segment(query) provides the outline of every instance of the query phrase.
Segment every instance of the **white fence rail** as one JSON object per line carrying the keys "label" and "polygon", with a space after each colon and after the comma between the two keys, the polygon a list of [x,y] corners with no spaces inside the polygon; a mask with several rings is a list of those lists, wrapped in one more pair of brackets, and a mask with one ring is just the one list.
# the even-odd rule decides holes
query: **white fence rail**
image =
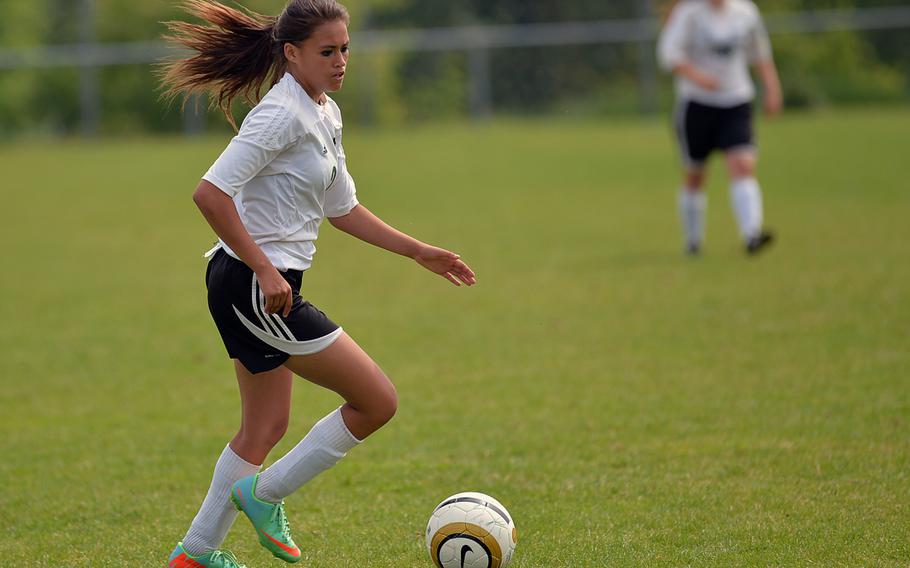
{"label": "white fence rail", "polygon": [[[357,49],[366,53],[389,51],[464,51],[499,48],[622,43],[655,40],[658,28],[655,18],[641,18],[605,21],[510,25],[475,26],[405,30],[361,30],[355,35]],[[0,70],[9,69],[71,66],[100,66],[150,63],[175,52],[161,41],[144,42],[72,44],[15,48],[0,48]],[[869,8],[857,10],[825,10],[790,13],[774,13],[764,16],[770,33],[812,33],[851,30],[898,29],[910,27],[910,6],[885,8]]]}

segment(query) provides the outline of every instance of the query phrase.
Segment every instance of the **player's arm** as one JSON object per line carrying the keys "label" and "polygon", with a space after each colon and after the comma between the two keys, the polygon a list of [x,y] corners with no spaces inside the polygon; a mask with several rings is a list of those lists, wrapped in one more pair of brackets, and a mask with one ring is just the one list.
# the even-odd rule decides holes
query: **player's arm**
{"label": "player's arm", "polygon": [[775,115],[781,111],[783,104],[782,91],[778,72],[775,64],[769,35],[761,15],[756,10],[755,15],[755,23],[750,32],[749,51],[749,57],[754,63],[755,68],[763,87],[764,97],[764,110],[769,115]]}
{"label": "player's arm", "polygon": [[782,90],[777,70],[775,65],[773,59],[764,59],[756,62],[756,70],[763,86],[764,98],[764,109],[767,114],[772,116],[777,114],[782,110],[783,102]]}
{"label": "player's arm", "polygon": [[336,217],[329,217],[330,223],[335,227],[370,244],[412,259],[425,268],[445,278],[457,286],[463,283],[470,286],[476,282],[475,274],[456,254],[447,250],[424,243],[388,225],[359,203],[345,215]]}
{"label": "player's arm", "polygon": [[719,89],[719,81],[714,77],[706,73],[688,61],[682,60],[677,63],[672,67],[672,71],[675,75],[683,77],[705,89],[713,91]]}
{"label": "player's arm", "polygon": [[287,147],[295,141],[300,134],[295,129],[296,121],[277,120],[293,111],[289,108],[273,103],[262,103],[253,109],[245,118],[239,133],[231,141],[203,178],[193,196],[194,201],[214,231],[249,268],[254,271],[264,296],[266,312],[288,315],[293,304],[293,295],[290,287],[252,238],[241,220],[233,199],[240,191]]}
{"label": "player's arm", "polygon": [[279,273],[249,234],[242,222],[232,198],[209,181],[202,180],[193,194],[193,199],[203,216],[218,236],[249,268],[255,272],[265,299],[266,313],[281,313],[286,317],[289,313],[293,300],[291,287]]}
{"label": "player's arm", "polygon": [[659,36],[657,47],[657,58],[661,67],[675,75],[683,77],[703,88],[709,90],[716,90],[719,86],[718,80],[700,69],[689,60],[687,49],[687,38],[689,34],[691,7],[684,3],[675,6]]}

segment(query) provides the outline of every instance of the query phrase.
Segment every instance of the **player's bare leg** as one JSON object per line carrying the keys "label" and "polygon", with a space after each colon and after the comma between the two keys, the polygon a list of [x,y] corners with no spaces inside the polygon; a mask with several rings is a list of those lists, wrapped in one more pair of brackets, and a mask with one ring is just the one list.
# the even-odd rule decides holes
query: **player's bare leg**
{"label": "player's bare leg", "polygon": [[282,438],[286,432],[289,422],[293,374],[289,369],[282,367],[253,375],[240,362],[234,361],[241,399],[242,415],[240,429],[232,440],[230,445],[237,454],[250,463],[261,464],[271,450]]}
{"label": "player's bare leg", "polygon": [[[280,377],[289,377],[291,371],[318,385],[336,392],[346,400],[345,404],[320,420],[294,448],[259,475],[252,475],[235,483],[231,495],[233,503],[247,515],[259,535],[260,543],[277,557],[288,562],[297,562],[302,554],[292,539],[284,510],[283,499],[301,487],[320,473],[333,466],[364,438],[374,432],[391,419],[397,408],[397,395],[393,385],[373,360],[346,334],[342,333],[329,347],[315,354],[291,356],[283,367],[287,372]],[[266,444],[287,426],[278,420],[266,420],[265,424],[253,438],[261,445]],[[283,406],[263,403],[263,408],[274,408],[280,417],[286,417]],[[284,378],[279,385],[284,388]]]}
{"label": "player's bare leg", "polygon": [[335,392],[345,399],[346,403],[341,409],[345,425],[357,439],[362,440],[380,428],[393,417],[397,409],[397,394],[394,386],[377,364],[360,347],[351,337],[343,332],[332,345],[318,353],[306,356],[292,356],[284,366],[311,382]]}

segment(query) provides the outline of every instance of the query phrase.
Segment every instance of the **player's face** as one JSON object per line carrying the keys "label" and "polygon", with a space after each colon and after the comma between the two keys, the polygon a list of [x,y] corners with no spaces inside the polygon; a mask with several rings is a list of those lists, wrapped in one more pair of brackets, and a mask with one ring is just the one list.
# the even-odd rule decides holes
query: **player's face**
{"label": "player's face", "polygon": [[342,86],[349,54],[349,38],[346,23],[340,20],[323,23],[317,27],[309,38],[296,44],[285,44],[285,52],[288,62],[288,69],[302,85],[310,96],[317,100],[323,93],[338,91]]}

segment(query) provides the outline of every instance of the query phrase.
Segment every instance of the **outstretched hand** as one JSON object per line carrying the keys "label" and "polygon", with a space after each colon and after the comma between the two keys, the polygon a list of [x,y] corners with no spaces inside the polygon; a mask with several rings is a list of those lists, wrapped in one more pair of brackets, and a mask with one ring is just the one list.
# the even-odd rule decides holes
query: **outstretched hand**
{"label": "outstretched hand", "polygon": [[415,261],[425,268],[445,278],[456,286],[463,284],[470,286],[476,283],[475,273],[461,260],[459,255],[442,248],[426,245],[413,257]]}

